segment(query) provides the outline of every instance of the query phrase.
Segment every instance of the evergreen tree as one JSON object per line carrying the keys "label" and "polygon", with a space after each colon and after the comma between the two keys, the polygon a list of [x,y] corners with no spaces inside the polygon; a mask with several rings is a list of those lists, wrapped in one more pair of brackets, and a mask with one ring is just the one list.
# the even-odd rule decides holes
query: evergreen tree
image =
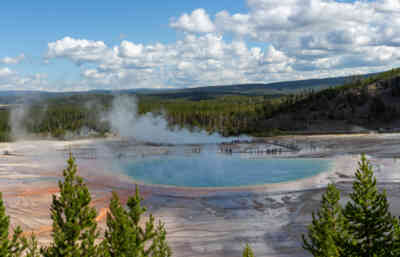
{"label": "evergreen tree", "polygon": [[394,233],[394,238],[393,251],[391,255],[394,256],[400,256],[400,222],[399,218],[395,218],[397,219],[394,219],[394,225],[393,223]]}
{"label": "evergreen tree", "polygon": [[110,212],[107,216],[107,227],[104,240],[102,244],[105,254],[103,255],[110,257],[146,257],[150,256],[155,257],[171,257],[171,251],[166,242],[166,233],[164,225],[160,222],[156,228],[154,222],[154,218],[151,214],[143,229],[139,224],[143,213],[146,212],[146,208],[141,206],[141,200],[138,189],[136,188],[135,196],[129,198],[127,205],[128,209],[126,211],[121,204],[117,194],[114,192],[110,204]]}
{"label": "evergreen tree", "polygon": [[15,228],[11,241],[9,238],[9,224],[10,226],[9,218],[6,214],[4,203],[2,199],[2,193],[0,193],[0,257],[17,257],[21,256],[26,247],[27,247],[26,240],[22,235],[22,231],[19,226]]}
{"label": "evergreen tree", "polygon": [[105,237],[103,243],[104,249],[107,254],[109,254],[105,256],[114,257],[120,256],[123,257],[134,256],[138,256],[138,250],[136,244],[136,235],[134,226],[126,211],[122,206],[119,199],[117,194],[113,193],[110,203],[109,207],[110,211],[107,215],[107,229],[105,232]]}
{"label": "evergreen tree", "polygon": [[250,246],[248,245],[250,244],[246,244],[245,249],[244,248],[242,256],[245,257],[254,257],[253,251],[252,250]]}
{"label": "evergreen tree", "polygon": [[347,233],[346,230],[347,223],[342,213],[342,209],[339,202],[340,198],[340,191],[332,184],[330,184],[322,198],[321,206],[316,215],[312,212],[312,224],[309,225],[308,232],[308,241],[303,234],[303,248],[311,253],[314,257],[329,257],[344,256],[345,248],[343,243],[346,242]]}
{"label": "evergreen tree", "polygon": [[172,252],[166,241],[166,232],[164,224],[160,221],[159,220],[158,228],[157,226],[155,238],[153,240],[153,248],[151,256],[154,257],[170,257],[172,256]]}
{"label": "evergreen tree", "polygon": [[381,194],[376,187],[376,178],[374,177],[372,167],[363,154],[359,163],[359,167],[356,173],[356,180],[353,184],[353,191],[350,195],[350,200],[347,204],[344,210],[344,216],[349,220],[349,231],[355,243],[350,248],[353,256],[373,257],[374,256],[395,256],[396,249],[396,235],[397,219],[390,214],[389,209],[389,204],[384,190]]}
{"label": "evergreen tree", "polygon": [[2,194],[0,192],[0,256],[9,256],[9,241],[8,237],[9,231],[9,217],[6,215],[5,208],[2,198]]}
{"label": "evergreen tree", "polygon": [[27,248],[27,252],[25,256],[26,257],[40,257],[40,253],[38,245],[38,243],[34,234],[32,232],[32,234],[28,242]]}
{"label": "evergreen tree", "polygon": [[71,153],[68,162],[68,167],[63,172],[64,181],[59,181],[59,186],[60,192],[59,196],[53,195],[51,209],[51,218],[53,222],[53,233],[52,231],[53,242],[49,247],[41,249],[42,254],[46,257],[92,257],[97,256],[97,247],[94,242],[98,237],[96,218],[96,210],[89,206],[91,197],[87,187],[84,183],[82,178],[76,175],[78,169],[73,158]]}

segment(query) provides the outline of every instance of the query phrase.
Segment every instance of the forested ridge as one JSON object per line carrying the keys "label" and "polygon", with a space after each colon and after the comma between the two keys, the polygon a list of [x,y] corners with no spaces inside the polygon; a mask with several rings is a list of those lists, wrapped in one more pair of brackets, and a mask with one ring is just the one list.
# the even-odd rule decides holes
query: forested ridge
{"label": "forested ridge", "polygon": [[[16,126],[36,135],[64,138],[69,135],[82,136],[103,136],[111,131],[109,122],[104,117],[112,108],[113,99],[120,94],[132,96],[132,101],[137,102],[137,111],[139,115],[151,112],[156,115],[163,115],[171,128],[203,129],[209,133],[217,132],[225,136],[234,136],[242,134],[257,136],[263,136],[292,133],[322,133],[339,131],[344,132],[364,130],[395,129],[400,127],[400,69],[394,69],[389,71],[369,76],[354,77],[343,84],[321,89],[321,85],[306,87],[301,80],[301,90],[293,91],[282,88],[279,94],[275,92],[261,95],[241,94],[233,94],[238,86],[232,86],[235,90],[227,91],[228,85],[219,90],[205,88],[188,91],[169,91],[165,92],[147,91],[123,92],[116,95],[99,91],[76,94],[54,94],[27,98],[18,98],[17,105],[0,109],[0,139],[4,141],[13,139],[11,131]],[[25,108],[17,122],[15,115],[21,107]],[[293,90],[295,81],[288,84]],[[255,85],[247,86],[254,91]]]}

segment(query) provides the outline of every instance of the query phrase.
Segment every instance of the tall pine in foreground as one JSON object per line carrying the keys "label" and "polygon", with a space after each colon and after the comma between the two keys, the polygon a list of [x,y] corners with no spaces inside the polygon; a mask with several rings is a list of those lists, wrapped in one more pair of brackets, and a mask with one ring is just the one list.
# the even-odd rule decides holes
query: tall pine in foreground
{"label": "tall pine in foreground", "polygon": [[68,162],[68,166],[63,172],[64,181],[59,181],[59,196],[53,194],[53,198],[50,210],[53,223],[52,237],[53,241],[49,247],[41,249],[43,256],[48,257],[94,257],[98,255],[95,241],[98,237],[96,218],[96,210],[92,207],[90,207],[91,197],[87,187],[84,183],[82,178],[76,175],[78,169],[73,158],[71,153]]}
{"label": "tall pine in foreground", "polygon": [[345,249],[343,243],[346,242],[347,234],[346,227],[347,223],[343,215],[341,206],[339,202],[340,198],[340,192],[334,185],[330,184],[322,197],[322,201],[321,206],[317,213],[318,214],[312,213],[312,222],[308,228],[308,240],[303,234],[303,248],[309,251],[313,256],[320,257],[335,257],[344,256]]}
{"label": "tall pine in foreground", "polygon": [[18,226],[15,230],[10,241],[9,234],[9,227],[10,223],[9,218],[6,214],[4,203],[2,199],[2,195],[0,192],[0,257],[17,257],[22,256],[22,252],[26,249],[27,245],[26,239],[22,235],[22,229]]}
{"label": "tall pine in foreground", "polygon": [[389,205],[385,191],[379,192],[376,185],[376,179],[373,174],[372,166],[363,154],[356,173],[356,178],[353,184],[353,191],[350,195],[350,199],[343,210],[339,204],[340,197],[339,192],[333,185],[328,186],[328,190],[324,195],[322,201],[322,205],[316,217],[313,213],[313,219],[312,223],[309,227],[308,240],[303,236],[303,247],[310,252],[313,256],[324,257],[332,256],[355,257],[381,257],[400,256],[400,228],[399,219],[391,215],[389,211]]}
{"label": "tall pine in foreground", "polygon": [[356,179],[353,184],[353,191],[350,195],[350,200],[347,204],[344,210],[344,215],[349,222],[349,232],[354,240],[354,244],[349,246],[353,257],[354,256],[372,257],[377,256],[398,256],[398,247],[396,242],[398,228],[396,230],[398,221],[397,218],[393,217],[389,211],[389,205],[385,191],[379,192],[376,186],[376,179],[373,174],[372,166],[363,155],[359,163],[359,167],[356,173]]}
{"label": "tall pine in foreground", "polygon": [[118,195],[114,192],[110,204],[110,212],[107,216],[107,227],[104,240],[102,244],[103,256],[112,257],[171,257],[171,251],[166,242],[166,233],[164,226],[161,222],[156,226],[154,221],[154,217],[151,214],[143,229],[140,223],[142,215],[147,209],[141,206],[141,199],[137,188],[134,196],[129,198],[127,205],[127,211],[121,204]]}

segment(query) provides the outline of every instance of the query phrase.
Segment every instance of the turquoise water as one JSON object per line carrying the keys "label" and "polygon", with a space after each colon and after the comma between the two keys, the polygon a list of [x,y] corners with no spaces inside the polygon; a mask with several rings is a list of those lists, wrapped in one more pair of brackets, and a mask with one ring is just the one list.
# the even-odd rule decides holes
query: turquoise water
{"label": "turquoise water", "polygon": [[189,187],[225,187],[248,186],[291,181],[312,176],[324,171],[328,171],[330,161],[318,159],[256,159],[256,160],[236,158],[231,156],[201,156],[168,156],[147,158],[125,162],[123,168],[127,175],[138,181],[147,184],[154,184]]}

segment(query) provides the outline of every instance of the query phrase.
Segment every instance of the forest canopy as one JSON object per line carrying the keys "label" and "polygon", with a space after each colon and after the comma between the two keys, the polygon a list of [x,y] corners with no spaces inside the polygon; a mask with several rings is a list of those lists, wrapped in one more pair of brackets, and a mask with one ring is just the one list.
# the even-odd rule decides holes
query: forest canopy
{"label": "forest canopy", "polygon": [[[281,134],[347,132],[369,130],[390,130],[398,127],[397,123],[400,119],[400,69],[394,69],[377,75],[353,77],[343,84],[326,88],[320,85],[306,87],[303,81],[299,82],[302,86],[293,91],[294,82],[287,85],[292,90],[286,90],[283,84],[279,94],[274,91],[269,94],[239,94],[236,85],[228,92],[225,86],[219,91],[211,87],[202,90],[155,92],[151,91],[119,92],[130,97],[136,102],[138,115],[150,113],[164,117],[170,128],[201,129],[209,133],[217,132],[224,136],[250,135],[257,136],[265,136]],[[85,136],[104,136],[112,131],[109,123],[103,115],[111,110],[113,100],[117,95],[104,92],[88,92],[86,93],[48,95],[26,99],[22,97],[16,100],[18,104],[3,106],[0,110],[0,141],[12,140],[13,130],[19,128],[35,135],[62,138]],[[255,86],[251,87],[247,86],[247,92],[253,92]]]}

